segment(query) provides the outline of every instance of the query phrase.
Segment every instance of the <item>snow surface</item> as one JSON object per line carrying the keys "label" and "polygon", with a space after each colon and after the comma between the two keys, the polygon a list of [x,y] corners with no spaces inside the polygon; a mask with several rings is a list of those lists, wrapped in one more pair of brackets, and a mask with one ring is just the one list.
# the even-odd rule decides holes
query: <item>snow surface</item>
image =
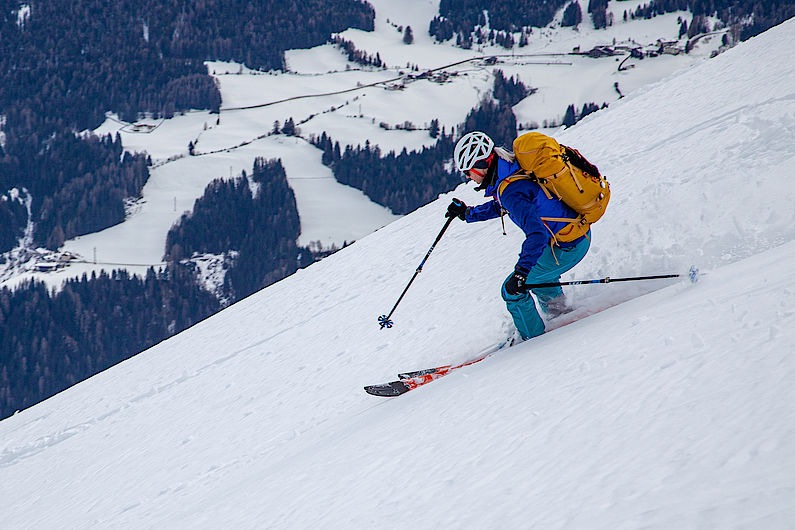
{"label": "snow surface", "polygon": [[706,273],[695,286],[683,280],[568,288],[579,314],[598,313],[552,331],[394,400],[365,395],[361,386],[394,379],[397,372],[464,360],[504,338],[512,329],[498,293],[501,280],[511,271],[522,236],[512,224],[504,238],[498,222],[451,225],[394,315],[395,328],[379,331],[375,317],[389,310],[444,222],[443,213],[453,194],[475,204],[480,196],[465,186],[145,352],[0,423],[0,528],[219,528],[277,528],[397,526],[424,528],[791,528],[795,517],[795,193],[792,170],[795,154],[795,24],[795,19],[593,116],[559,136],[593,158],[610,178],[614,194],[607,215],[595,227],[591,253],[568,279],[601,274],[684,272],[694,263]]}
{"label": "snow surface", "polygon": [[[679,28],[678,18],[691,19],[689,12],[667,14],[648,20],[622,21],[623,9],[637,7],[638,1],[615,3],[615,24],[604,30],[594,30],[588,14],[578,28],[562,28],[555,22],[548,28],[534,29],[527,46],[509,51],[499,46],[484,45],[468,51],[454,46],[454,40],[438,44],[426,33],[430,21],[438,12],[438,0],[412,0],[401,2],[378,0],[372,3],[376,12],[375,31],[347,30],[339,35],[370,55],[380,54],[388,69],[365,68],[350,62],[340,50],[329,43],[309,50],[293,50],[286,53],[287,72],[258,72],[243,65],[213,61],[207,63],[208,71],[218,81],[222,98],[220,117],[204,111],[189,112],[167,120],[143,119],[132,125],[111,115],[94,133],[120,135],[127,152],[147,152],[153,159],[151,175],[134,210],[119,225],[65,242],[62,249],[86,261],[50,273],[34,272],[35,262],[0,271],[0,285],[12,287],[32,278],[47,282],[50,287],[59,288],[64,280],[95,271],[123,268],[140,275],[150,266],[162,263],[167,232],[203,193],[212,179],[238,177],[243,171],[250,172],[256,157],[281,158],[296,197],[301,223],[300,246],[319,241],[325,249],[362,238],[398,218],[386,208],[372,203],[363,193],[338,183],[321,161],[321,152],[304,140],[270,135],[275,121],[295,120],[304,139],[326,132],[343,145],[377,145],[384,151],[417,150],[435,143],[426,130],[434,118],[449,131],[463,122],[467,114],[492,88],[495,68],[539,90],[515,106],[516,117],[523,127],[561,121],[569,104],[616,102],[616,81],[624,95],[702,61],[720,45],[720,36],[702,39],[690,54],[629,61],[624,72],[616,69],[625,56],[596,59],[567,55],[577,46],[584,52],[596,45],[637,44],[654,47],[657,40],[676,41]],[[477,59],[443,69],[452,76],[444,83],[407,78],[427,70],[492,55],[503,55],[493,67]],[[415,44],[404,45],[399,27],[412,26]],[[197,156],[188,156],[188,144],[194,142]],[[419,130],[399,130],[407,122]],[[404,90],[385,90],[397,84],[405,85]],[[240,107],[270,104],[245,110]],[[24,248],[24,255],[38,255]]]}
{"label": "snow surface", "polygon": [[16,12],[17,16],[17,23],[16,21],[18,27],[23,28],[26,23],[29,19],[31,11],[31,6],[27,4],[23,4],[18,7]]}

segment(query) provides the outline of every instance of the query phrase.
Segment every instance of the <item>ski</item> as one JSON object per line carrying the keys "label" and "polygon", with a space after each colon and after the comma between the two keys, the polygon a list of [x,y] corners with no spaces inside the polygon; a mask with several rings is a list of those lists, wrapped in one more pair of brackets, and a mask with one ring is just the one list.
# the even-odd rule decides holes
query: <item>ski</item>
{"label": "ski", "polygon": [[398,374],[398,378],[401,380],[411,379],[417,377],[431,374],[435,373],[439,371],[451,367],[449,365],[442,366],[420,370],[402,373]]}
{"label": "ski", "polygon": [[509,346],[511,341],[507,341],[491,347],[483,351],[472,359],[456,365],[447,365],[421,370],[410,372],[406,372],[399,374],[399,380],[389,382],[381,384],[365,386],[364,390],[371,395],[383,397],[395,397],[431,382],[444,376],[457,369],[472,365],[481,361],[488,357],[497,351]]}
{"label": "ski", "polygon": [[[365,391],[372,395],[383,397],[395,397],[431,382],[444,376],[456,369],[476,363],[484,359],[485,356],[476,360],[468,361],[459,365],[450,365],[443,367],[435,368],[429,370],[436,370],[422,375],[381,384],[368,386],[364,387]],[[424,370],[421,372],[428,372]]]}
{"label": "ski", "polygon": [[393,381],[393,382],[375,385],[365,386],[364,388],[366,392],[372,395],[383,397],[393,397],[401,395],[412,389],[403,381]]}

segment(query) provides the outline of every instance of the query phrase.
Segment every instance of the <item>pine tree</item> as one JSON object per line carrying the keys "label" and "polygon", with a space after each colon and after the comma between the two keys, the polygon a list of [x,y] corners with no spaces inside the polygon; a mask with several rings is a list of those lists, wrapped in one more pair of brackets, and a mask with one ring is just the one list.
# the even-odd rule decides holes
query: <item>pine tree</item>
{"label": "pine tree", "polygon": [[413,34],[412,30],[410,26],[406,26],[405,31],[403,37],[403,42],[408,45],[412,44],[414,40]]}
{"label": "pine tree", "polygon": [[576,112],[574,105],[569,105],[564,116],[563,122],[562,122],[564,126],[569,127],[575,124],[577,120]]}
{"label": "pine tree", "polygon": [[292,117],[289,117],[285,122],[281,132],[285,135],[290,136],[296,136],[296,129],[294,121]]}
{"label": "pine tree", "polygon": [[429,134],[431,138],[437,138],[439,134],[439,120],[437,119],[433,119],[430,124]]}
{"label": "pine tree", "polygon": [[564,11],[561,23],[561,25],[565,27],[569,27],[576,26],[581,23],[582,19],[582,11],[579,2],[576,0],[568,4],[568,5]]}

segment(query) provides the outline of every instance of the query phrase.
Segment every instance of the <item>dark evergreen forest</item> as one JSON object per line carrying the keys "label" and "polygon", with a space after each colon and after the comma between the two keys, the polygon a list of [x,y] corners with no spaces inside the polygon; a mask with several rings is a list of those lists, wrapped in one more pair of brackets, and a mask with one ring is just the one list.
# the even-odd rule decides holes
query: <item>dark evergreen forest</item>
{"label": "dark evergreen forest", "polygon": [[543,27],[550,22],[558,8],[562,6],[565,0],[515,0],[511,2],[500,0],[440,0],[439,15],[431,21],[429,31],[438,41],[445,41],[457,34],[459,43],[471,42],[471,35],[477,26],[485,27],[486,21],[484,10],[488,11],[488,19],[490,30],[500,32],[517,32],[529,26]]}
{"label": "dark evergreen forest", "polygon": [[[0,120],[6,139],[5,149],[0,149],[0,190],[25,187],[32,193],[36,244],[53,248],[63,239],[119,223],[123,197],[137,197],[148,175],[142,158],[132,157],[120,161],[115,143],[75,136],[75,131],[96,128],[111,110],[130,122],[143,113],[162,118],[190,109],[219,110],[220,94],[202,61],[215,59],[241,61],[253,68],[281,69],[284,49],[308,47],[326,42],[332,33],[351,27],[372,30],[374,13],[369,5],[359,0],[289,0],[240,3],[235,0],[143,0],[139,2],[106,2],[99,0],[31,0],[29,16],[18,18],[19,1],[0,0]],[[16,209],[1,205],[0,214],[10,222],[3,225],[0,252],[7,251],[20,235],[28,219]]]}
{"label": "dark evergreen forest", "polygon": [[[399,153],[392,151],[384,154],[378,146],[373,147],[367,142],[363,145],[342,147],[324,132],[319,138],[313,139],[313,143],[323,150],[323,163],[331,168],[339,182],[359,189],[375,202],[388,207],[395,213],[400,215],[408,213],[434,200],[440,194],[451,190],[462,182],[461,176],[446,169],[445,162],[451,158],[457,138],[452,131],[449,135],[438,129],[438,120],[432,120],[430,134],[437,139],[433,146],[410,152],[405,148]],[[518,79],[505,77],[502,71],[496,70],[492,97],[485,99],[469,113],[459,129],[459,133],[480,129],[490,135],[498,145],[510,146],[517,134],[517,123],[511,107],[532,92]]]}
{"label": "dark evergreen forest", "polygon": [[568,27],[577,26],[582,20],[582,10],[579,2],[576,0],[567,5],[566,10],[565,8],[561,22],[561,26]]}
{"label": "dark evergreen forest", "polygon": [[[550,22],[555,13],[567,0],[516,0],[510,3],[499,0],[440,0],[439,15],[430,22],[429,33],[439,41],[446,41],[456,36],[457,44],[467,48],[471,46],[474,39],[480,42],[489,41],[508,47],[513,46],[513,39],[504,33],[518,32],[529,26],[544,26]],[[716,16],[726,25],[736,26],[739,40],[745,40],[795,16],[795,4],[789,0],[651,0],[648,4],[640,8],[642,15],[648,18],[655,15],[681,10],[689,10],[696,16]],[[607,0],[590,0],[588,10],[594,16],[594,24],[597,29],[605,27],[608,23],[606,14]],[[579,22],[577,14],[579,6],[573,1],[564,19],[564,25],[575,25]],[[487,10],[490,34],[486,35],[476,26],[484,27],[487,22],[483,10]]]}
{"label": "dark evergreen forest", "polygon": [[294,195],[280,161],[257,158],[250,178],[257,186],[253,194],[246,174],[237,179],[218,179],[210,184],[202,197],[196,200],[193,211],[182,216],[181,220],[168,233],[166,247],[167,260],[176,261],[192,257],[195,253],[226,254],[235,251],[235,258],[229,258],[223,294],[232,301],[236,301],[295,272],[298,268],[313,263],[312,253],[307,249],[298,247],[296,242],[300,234],[300,223]]}
{"label": "dark evergreen forest", "polygon": [[[727,25],[734,26],[737,31],[736,39],[746,40],[790,18],[795,16],[795,3],[788,0],[657,0],[651,0],[648,4],[638,7],[631,15],[636,18],[650,18],[656,15],[682,10],[688,10],[693,13],[695,22],[707,16],[715,16]],[[693,37],[695,33],[691,32],[688,36]]]}
{"label": "dark evergreen forest", "polygon": [[[0,227],[4,227],[0,231],[0,250],[4,249],[8,250],[14,247],[18,244],[18,238],[21,237],[26,223],[27,215],[27,211],[21,196],[14,197],[9,193],[0,195]],[[0,265],[4,259],[0,252]]]}
{"label": "dark evergreen forest", "polygon": [[418,151],[408,152],[405,148],[399,153],[392,151],[384,154],[378,146],[373,147],[367,141],[364,147],[360,146],[354,147],[349,145],[342,151],[340,145],[324,132],[319,138],[315,140],[315,144],[324,151],[323,162],[331,168],[337,180],[342,183],[359,189],[375,202],[390,208],[392,212],[399,215],[406,214],[434,200],[440,193],[448,191],[461,183],[461,177],[446,170],[444,164],[452,152],[454,145],[453,137],[441,133],[435,145]]}
{"label": "dark evergreen forest", "polygon": [[214,297],[196,286],[191,272],[183,267],[172,266],[159,274],[151,269],[144,279],[129,275],[124,271],[68,281],[60,291],[51,294],[43,282],[29,283],[12,291],[4,287],[0,292],[0,419],[49,397],[183,330],[217,311],[220,305]]}
{"label": "dark evergreen forest", "polygon": [[510,147],[517,135],[517,128],[516,119],[511,107],[494,100],[487,98],[482,101],[479,106],[474,109],[468,114],[464,124],[463,130],[466,131],[478,130],[486,133],[494,140],[495,144]]}
{"label": "dark evergreen forest", "polygon": [[578,112],[574,105],[569,105],[566,110],[563,118],[562,125],[569,127],[575,124],[580,120],[590,114],[608,106],[606,102],[600,106],[593,102],[583,104],[582,110]]}
{"label": "dark evergreen forest", "polygon": [[492,94],[494,98],[486,98],[480,102],[479,106],[471,110],[464,122],[462,131],[466,132],[474,130],[479,130],[485,132],[494,140],[496,145],[500,145],[510,147],[517,135],[517,125],[512,106],[520,101],[535,90],[525,86],[519,79],[506,79],[502,71],[496,70]]}
{"label": "dark evergreen forest", "polygon": [[494,73],[493,97],[502,105],[511,107],[521,101],[526,97],[536,91],[536,89],[529,88],[524,85],[518,77],[506,78],[501,70],[497,69]]}
{"label": "dark evergreen forest", "polygon": [[[373,9],[361,0],[290,0],[241,3],[235,0],[143,0],[139,2],[103,2],[99,0],[28,0],[29,15],[19,17],[20,1],[0,0],[0,221],[0,254],[16,246],[29,218],[24,204],[7,190],[18,189],[17,197],[31,196],[35,245],[57,248],[63,240],[110,226],[124,219],[124,198],[137,197],[148,177],[147,156],[124,154],[119,139],[79,133],[98,126],[110,110],[129,122],[143,115],[165,118],[190,109],[219,110],[221,96],[202,62],[206,60],[235,60],[260,69],[282,68],[284,49],[308,47],[326,42],[332,33],[351,27],[373,29]],[[216,298],[197,287],[192,270],[173,264],[164,272],[139,279],[120,272],[68,282],[62,291],[51,293],[41,283],[0,291],[0,418],[33,404],[160,341],[220,309]],[[297,214],[293,203],[277,214],[284,224],[276,235],[243,241],[238,262],[229,274],[230,288],[238,297],[295,270]],[[275,201],[280,184],[262,181],[263,196]],[[271,252],[276,256],[257,262]]]}
{"label": "dark evergreen forest", "polygon": [[[0,161],[0,175],[5,174],[8,178],[5,183],[6,187],[23,187],[33,196],[32,207],[35,223],[34,244],[56,250],[66,239],[101,230],[124,220],[124,198],[138,197],[148,177],[148,161],[145,155],[124,153],[120,138],[89,136],[82,138],[72,133],[51,135],[45,142],[47,148],[37,149],[38,141],[17,143],[17,136],[10,135],[9,149],[16,154]],[[0,247],[3,252],[15,246],[27,220],[27,210],[17,209],[12,222],[15,230],[3,231],[7,246]]]}

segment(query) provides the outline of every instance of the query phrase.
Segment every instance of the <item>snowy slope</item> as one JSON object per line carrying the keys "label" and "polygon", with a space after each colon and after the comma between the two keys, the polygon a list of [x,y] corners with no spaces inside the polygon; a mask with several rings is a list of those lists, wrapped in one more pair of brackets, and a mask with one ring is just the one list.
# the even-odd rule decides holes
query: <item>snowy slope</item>
{"label": "snowy slope", "polygon": [[465,186],[328,258],[228,308],[195,327],[0,424],[0,528],[104,527],[301,528],[317,525],[350,526],[601,528],[788,528],[795,519],[795,256],[793,163],[795,139],[795,66],[788,55],[795,44],[795,21],[790,21],[581,123],[560,137],[593,158],[612,180],[614,197],[606,218],[595,227],[592,251],[575,275],[669,272],[695,263],[708,272],[697,285],[676,281],[634,286],[590,286],[570,290],[582,313],[618,305],[504,352],[398,399],[386,400],[365,395],[360,386],[392,379],[400,371],[468,358],[507,335],[510,323],[498,295],[500,281],[512,268],[521,237],[514,226],[504,238],[497,222],[452,225],[394,316],[395,329],[379,331],[375,318],[390,308],[443,223],[442,213],[453,194],[473,204],[479,197]]}

